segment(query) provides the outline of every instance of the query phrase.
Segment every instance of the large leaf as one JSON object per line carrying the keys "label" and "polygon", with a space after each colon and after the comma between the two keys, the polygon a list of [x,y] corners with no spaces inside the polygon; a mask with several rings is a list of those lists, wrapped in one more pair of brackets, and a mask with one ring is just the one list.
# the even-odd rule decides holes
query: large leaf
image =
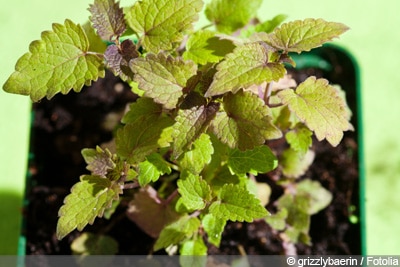
{"label": "large leaf", "polygon": [[158,53],[161,50],[169,50],[173,48],[175,43],[181,42],[185,33],[191,29],[194,22],[198,20],[198,12],[202,10],[203,2],[200,0],[144,0],[142,1],[137,1],[129,10],[126,15],[127,23],[134,31],[140,35],[140,42],[148,52]]}
{"label": "large leaf", "polygon": [[183,94],[183,88],[185,88],[189,79],[197,73],[197,65],[192,61],[185,61],[181,58],[174,58],[163,53],[156,54],[158,55],[151,54],[147,54],[145,58],[142,57],[132,60],[130,66],[135,75],[134,80],[139,83],[139,88],[145,91],[144,96],[153,98],[155,102],[162,104],[168,109],[172,109],[176,107],[179,99]]}
{"label": "large leaf", "polygon": [[285,75],[286,71],[283,65],[284,64],[269,62],[268,48],[258,43],[249,43],[235,48],[233,52],[227,55],[224,60],[217,67],[217,72],[211,85],[204,96],[208,97],[223,94],[227,92],[236,92],[243,88],[247,88],[253,85],[259,85],[265,82],[277,81]]}
{"label": "large leaf", "polygon": [[347,31],[348,27],[344,24],[332,22],[327,22],[322,19],[307,19],[303,20],[298,20],[286,23],[280,27],[275,29],[272,33],[266,36],[264,41],[270,45],[280,50],[287,52],[299,52],[307,51],[320,46]]}
{"label": "large leaf", "polygon": [[224,112],[219,112],[212,123],[212,127],[213,131],[222,142],[227,144],[232,148],[238,148],[241,150],[252,149],[257,146],[263,144],[268,139],[272,139],[281,137],[281,132],[271,123],[271,113],[269,109],[259,97],[250,92],[240,91],[235,94],[228,93],[224,96],[223,103]]}
{"label": "large leaf", "polygon": [[310,130],[314,131],[317,138],[320,141],[326,138],[331,145],[336,146],[339,144],[343,136],[343,131],[345,131],[353,129],[348,120],[349,116],[346,103],[333,86],[329,85],[327,80],[323,79],[317,79],[314,77],[309,77],[308,79],[299,85],[295,91],[291,89],[286,89],[278,93],[278,96],[282,99],[283,104],[287,104],[289,108]]}
{"label": "large leaf", "polygon": [[215,24],[218,30],[225,33],[231,33],[236,30],[246,25],[254,15],[260,6],[263,0],[213,0],[206,8],[205,13],[208,19]]}
{"label": "large leaf", "polygon": [[109,41],[122,35],[126,29],[125,24],[124,16],[122,8],[119,7],[119,3],[112,0],[95,0],[93,4],[90,5],[89,10],[93,16],[89,17],[93,24],[93,26],[97,31],[98,35],[104,40],[109,40]]}
{"label": "large leaf", "polygon": [[3,87],[6,92],[29,95],[33,101],[37,101],[46,96],[49,99],[59,92],[66,94],[72,89],[78,93],[84,85],[90,85],[92,81],[104,76],[104,70],[103,59],[95,54],[88,52],[89,44],[86,34],[80,25],[75,24],[69,20],[65,20],[65,24],[53,24],[53,31],[46,31],[42,33],[41,40],[35,41],[30,44],[29,52],[23,55],[18,61],[15,67],[15,71],[8,79]]}
{"label": "large leaf", "polygon": [[77,183],[72,187],[71,192],[64,200],[64,205],[60,208],[59,213],[60,217],[57,224],[57,238],[61,239],[75,229],[82,230],[88,223],[92,225],[96,217],[102,217],[106,208],[110,207],[113,201],[118,199],[122,191],[119,185],[105,178],[94,175],[85,175],[80,178],[80,182]]}

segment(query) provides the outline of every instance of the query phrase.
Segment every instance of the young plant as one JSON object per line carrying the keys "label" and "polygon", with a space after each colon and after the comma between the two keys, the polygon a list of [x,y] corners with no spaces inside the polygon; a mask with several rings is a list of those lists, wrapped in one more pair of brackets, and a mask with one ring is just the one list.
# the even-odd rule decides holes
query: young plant
{"label": "young plant", "polygon": [[[310,77],[297,86],[287,75],[286,66],[295,64],[290,53],[300,53],[318,47],[345,32],[348,28],[342,24],[316,19],[297,20],[280,25],[286,17],[281,15],[269,20],[261,22],[254,16],[262,0],[213,0],[205,6],[205,15],[211,24],[196,31],[193,26],[203,8],[203,0],[142,0],[123,10],[114,0],[95,0],[89,8],[91,23],[81,26],[67,19],[63,24],[53,24],[52,31],[43,32],[40,40],[32,42],[27,53],[18,60],[15,69],[2,88],[7,92],[28,95],[35,101],[60,93],[66,94],[71,90],[79,92],[83,87],[104,76],[106,68],[131,85],[133,91],[141,97],[130,105],[115,136],[115,148],[88,148],[81,151],[91,174],[84,174],[72,188],[59,211],[57,236],[60,240],[75,229],[81,230],[88,224],[92,224],[96,217],[111,216],[125,191],[133,192],[126,215],[148,234],[155,238],[154,251],[177,245],[181,255],[207,255],[207,243],[219,246],[224,228],[228,221],[245,221],[264,220],[282,233],[282,239],[289,244],[300,242],[310,244],[308,232],[311,216],[329,204],[332,195],[317,182],[306,179],[298,179],[312,163],[315,154],[310,150],[313,133],[319,141],[325,139],[334,146],[339,145],[344,131],[351,130],[350,113],[339,89],[329,84],[327,80]],[[276,212],[270,214],[265,207],[269,200],[267,184],[257,182],[256,175],[269,172],[278,167],[283,175],[274,181],[284,188],[284,193],[276,203]],[[89,252],[78,245],[88,238],[97,245],[108,239],[87,233],[74,243],[76,250]],[[279,155],[268,146],[269,141],[282,138],[287,141],[287,147]]]}

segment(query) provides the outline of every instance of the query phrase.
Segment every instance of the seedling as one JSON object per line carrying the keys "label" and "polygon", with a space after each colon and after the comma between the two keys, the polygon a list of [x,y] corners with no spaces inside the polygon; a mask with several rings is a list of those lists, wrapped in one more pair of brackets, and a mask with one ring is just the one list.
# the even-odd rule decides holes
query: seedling
{"label": "seedling", "polygon": [[[72,90],[79,92],[83,87],[104,76],[106,68],[131,85],[132,89],[139,97],[129,108],[116,132],[114,149],[98,147],[84,149],[82,153],[91,174],[83,174],[72,188],[59,211],[57,236],[60,240],[75,229],[83,230],[86,225],[94,223],[96,217],[110,217],[122,198],[130,198],[127,216],[149,235],[155,238],[154,251],[175,246],[181,255],[207,255],[207,243],[219,246],[224,228],[228,221],[252,222],[256,220],[264,220],[281,233],[282,241],[292,244],[299,242],[310,243],[308,232],[311,216],[328,205],[332,197],[318,182],[300,178],[313,161],[314,153],[310,150],[313,134],[319,141],[326,139],[333,147],[340,143],[344,131],[351,130],[350,114],[340,88],[330,85],[327,80],[310,77],[298,85],[287,75],[287,65],[295,66],[290,53],[301,53],[320,46],[345,32],[348,28],[341,23],[327,22],[321,19],[308,19],[289,22],[281,25],[286,16],[279,15],[268,21],[259,21],[255,14],[262,0],[212,0],[204,9],[209,25],[196,30],[194,26],[203,8],[203,0],[142,0],[125,9],[113,0],[96,0],[89,8],[91,22],[83,27],[67,19],[63,24],[53,24],[52,30],[43,32],[40,40],[32,42],[27,53],[18,60],[15,70],[3,86],[4,91],[30,96],[33,102],[52,97],[59,93],[66,94]],[[274,182],[283,187],[284,193],[276,203],[276,211],[272,215],[265,207],[269,200],[269,186],[256,180],[258,174],[269,172],[281,167],[283,175]],[[72,246],[79,253],[90,253],[78,245],[88,238],[96,244],[110,244],[108,238],[85,233]],[[279,155],[268,146],[269,141],[281,138],[287,140],[287,146]]]}

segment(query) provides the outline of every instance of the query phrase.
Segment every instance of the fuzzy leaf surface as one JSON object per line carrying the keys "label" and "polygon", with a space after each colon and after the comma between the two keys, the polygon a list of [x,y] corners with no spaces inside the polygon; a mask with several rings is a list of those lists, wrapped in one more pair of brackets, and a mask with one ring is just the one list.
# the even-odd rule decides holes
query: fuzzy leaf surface
{"label": "fuzzy leaf surface", "polygon": [[266,36],[265,41],[273,47],[286,52],[295,52],[299,53],[305,51],[309,51],[314,48],[318,47],[347,31],[348,27],[344,24],[332,22],[327,22],[322,19],[307,19],[303,20],[298,20],[286,23],[280,27],[275,29],[274,32]]}
{"label": "fuzzy leaf surface", "polygon": [[72,89],[78,93],[84,85],[90,85],[92,81],[96,81],[100,77],[104,77],[104,68],[103,59],[97,55],[88,53],[89,45],[88,39],[82,27],[69,20],[65,20],[64,24],[53,24],[52,31],[46,31],[42,33],[41,40],[34,41],[30,44],[29,51],[18,60],[14,71],[3,86],[3,89],[7,92],[25,95],[29,95],[33,101],[37,101],[46,96],[49,99],[59,92],[66,94]]}
{"label": "fuzzy leaf surface", "polygon": [[186,46],[186,50],[183,55],[184,59],[191,60],[198,64],[204,65],[208,63],[218,63],[227,54],[232,52],[235,47],[231,40],[227,40],[221,39],[215,35],[212,31],[204,30],[200,30],[191,35],[188,40]]}
{"label": "fuzzy leaf surface", "polygon": [[181,168],[189,171],[194,174],[198,174],[202,171],[206,164],[208,164],[211,160],[214,149],[209,136],[206,134],[201,134],[199,138],[194,141],[192,150],[185,152],[180,162]]}
{"label": "fuzzy leaf surface", "polygon": [[224,111],[218,113],[212,124],[213,131],[220,140],[232,148],[238,148],[241,150],[252,149],[264,143],[268,139],[280,138],[282,134],[279,129],[272,124],[271,113],[269,109],[259,97],[252,93],[241,90],[235,94],[230,93],[225,95],[223,99],[223,105]]}
{"label": "fuzzy leaf surface", "polygon": [[118,76],[125,81],[129,80],[134,75],[129,65],[130,60],[139,56],[135,44],[131,40],[127,39],[122,42],[120,46],[114,45],[109,45],[106,50],[104,54],[105,59],[107,67],[114,73],[114,75]]}
{"label": "fuzzy leaf surface", "polygon": [[278,93],[278,95],[284,104],[287,104],[289,108],[309,129],[313,131],[319,141],[325,139],[333,146],[337,146],[340,142],[343,136],[343,131],[351,130],[352,126],[348,120],[348,114],[346,102],[340,96],[337,91],[333,86],[329,85],[327,80],[323,79],[317,79],[314,77],[309,77],[308,79],[299,85],[295,91],[291,89],[286,89]]}
{"label": "fuzzy leaf surface", "polygon": [[259,200],[254,195],[249,192],[245,186],[240,185],[226,184],[221,189],[218,195],[218,200],[212,203],[209,209],[210,213],[216,217],[224,220],[252,222],[255,218],[256,219],[262,218],[268,215],[268,213],[265,208],[261,205]]}
{"label": "fuzzy leaf surface", "polygon": [[233,52],[227,55],[223,61],[217,66],[217,72],[211,85],[204,96],[208,97],[223,94],[227,92],[231,92],[235,93],[242,88],[246,88],[255,85],[259,85],[265,82],[277,81],[285,75],[286,71],[283,64],[278,63],[268,62],[268,51],[266,47],[258,43],[249,43],[235,48]]}
{"label": "fuzzy leaf surface", "polygon": [[171,169],[167,162],[165,161],[161,155],[157,153],[153,153],[146,157],[146,160],[140,163],[139,164],[139,168],[138,181],[141,186],[143,186],[151,182],[155,182],[159,179],[160,175],[167,174],[171,173]]}
{"label": "fuzzy leaf surface", "polygon": [[206,7],[205,13],[208,20],[214,23],[219,31],[229,34],[242,27],[246,25],[258,10],[263,0],[250,0],[246,1],[240,0],[215,0],[210,2]]}
{"label": "fuzzy leaf surface", "polygon": [[89,10],[92,16],[90,18],[93,24],[93,26],[97,31],[98,35],[104,40],[110,41],[113,39],[122,35],[126,29],[125,24],[124,16],[122,8],[119,7],[119,3],[112,0],[95,0],[93,4],[90,5]]}
{"label": "fuzzy leaf surface", "polygon": [[116,166],[112,158],[112,155],[108,149],[103,150],[99,146],[95,148],[97,149],[89,149],[87,148],[82,150],[82,154],[87,164],[87,170],[91,171],[92,175],[97,175],[105,178],[108,171],[115,168]]}
{"label": "fuzzy leaf surface", "polygon": [[263,145],[255,148],[251,150],[242,151],[238,149],[234,149],[229,153],[228,163],[230,170],[234,173],[239,175],[249,173],[256,175],[259,173],[265,173],[270,171],[276,168],[278,164],[277,158],[267,146]]}
{"label": "fuzzy leaf surface", "polygon": [[102,217],[106,208],[110,207],[113,201],[118,199],[122,191],[118,184],[114,183],[109,180],[99,176],[91,175],[85,175],[80,178],[80,182],[76,183],[71,189],[71,193],[64,199],[64,205],[60,208],[59,213],[60,217],[57,224],[57,238],[60,240],[76,228],[80,231],[88,224],[93,224],[96,217]]}
{"label": "fuzzy leaf surface", "polygon": [[189,211],[201,210],[205,208],[207,202],[211,200],[211,190],[209,185],[199,176],[193,174],[189,172],[181,173],[181,179],[179,179],[177,183],[178,187],[178,191],[181,196],[182,202]]}
{"label": "fuzzy leaf surface", "polygon": [[183,94],[183,90],[186,86],[187,81],[197,73],[197,65],[192,61],[185,61],[181,58],[173,58],[172,56],[161,53],[157,55],[153,54],[149,54],[144,58],[141,57],[131,61],[130,65],[133,72],[135,74],[134,79],[139,85],[139,89],[144,90],[145,91],[144,96],[152,98],[158,103],[163,104],[166,109],[172,109],[176,107],[179,99]]}
{"label": "fuzzy leaf surface", "polygon": [[129,10],[126,15],[127,23],[135,32],[139,34],[141,43],[148,52],[158,53],[161,50],[171,50],[174,46],[174,44],[181,42],[185,33],[192,29],[192,24],[198,20],[198,12],[201,11],[203,4],[202,0],[144,0],[142,1],[137,1]]}

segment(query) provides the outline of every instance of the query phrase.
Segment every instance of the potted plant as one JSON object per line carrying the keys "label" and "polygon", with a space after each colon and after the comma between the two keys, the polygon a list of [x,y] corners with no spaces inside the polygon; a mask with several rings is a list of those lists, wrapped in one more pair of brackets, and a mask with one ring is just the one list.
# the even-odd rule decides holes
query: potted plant
{"label": "potted plant", "polygon": [[[200,0],[139,1],[124,10],[114,0],[96,0],[89,8],[91,21],[83,27],[69,20],[61,24],[53,24],[53,29],[42,33],[41,40],[32,42],[28,52],[18,60],[15,71],[2,87],[7,92],[29,95],[34,102],[41,101],[35,108],[37,127],[48,133],[35,154],[36,162],[50,161],[55,171],[51,184],[58,187],[37,187],[35,193],[44,196],[46,203],[57,202],[58,217],[52,216],[52,221],[57,223],[56,233],[46,246],[59,245],[52,253],[63,253],[63,245],[79,254],[119,253],[126,254],[178,253],[184,255],[258,253],[237,241],[227,242],[229,234],[245,228],[247,232],[271,234],[271,239],[257,235],[258,248],[270,242],[279,242],[279,251],[270,252],[288,254],[307,253],[312,242],[309,231],[312,215],[317,214],[331,203],[334,183],[325,176],[327,184],[310,178],[310,169],[318,159],[317,143],[338,148],[336,152],[354,155],[357,145],[348,140],[344,147],[340,146],[343,136],[355,126],[342,89],[329,83],[317,70],[312,74],[292,69],[300,62],[295,57],[320,46],[347,31],[346,25],[319,19],[307,19],[281,24],[286,17],[280,15],[266,21],[260,21],[253,16],[262,1],[235,1],[215,0],[206,5],[205,13],[211,24],[198,30],[192,30],[204,3]],[[84,165],[89,173],[76,175],[70,193],[57,186],[71,183],[66,174],[74,172],[66,160]],[[56,129],[61,133],[49,151],[44,145]],[[53,156],[54,148],[64,151],[73,149],[72,157]],[[76,130],[89,125],[88,139]],[[344,216],[348,219],[354,206],[348,205]],[[34,164],[30,170],[40,173],[42,165]],[[313,55],[319,57],[318,62],[325,62],[318,49]],[[36,176],[39,185],[48,172]],[[140,240],[139,245],[132,245],[134,239]],[[115,236],[125,236],[117,242]],[[56,106],[56,98],[62,103]]]}

